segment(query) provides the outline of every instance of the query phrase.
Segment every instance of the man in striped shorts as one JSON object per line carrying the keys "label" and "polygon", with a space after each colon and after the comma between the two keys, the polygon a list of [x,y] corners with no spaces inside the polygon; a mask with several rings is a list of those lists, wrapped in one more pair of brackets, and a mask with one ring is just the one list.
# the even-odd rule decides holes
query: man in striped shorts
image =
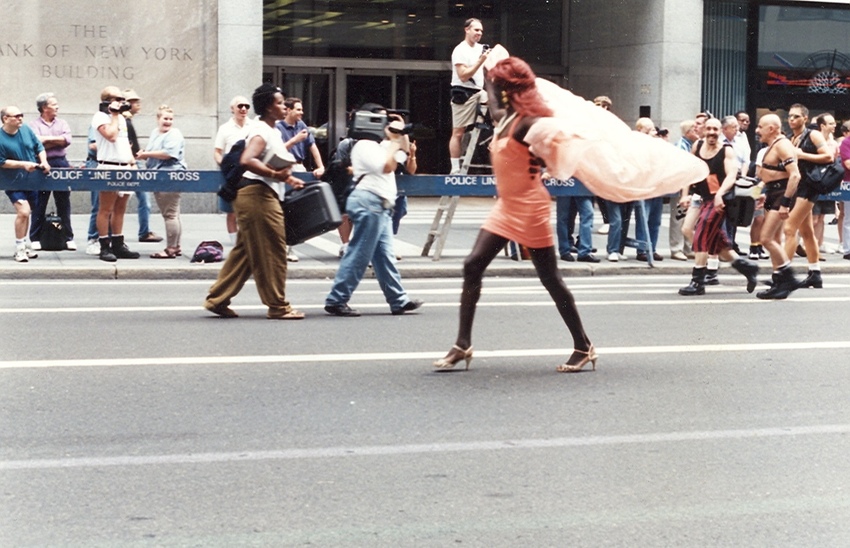
{"label": "man in striped shorts", "polygon": [[726,217],[723,196],[734,187],[738,169],[738,165],[734,151],[719,138],[721,134],[721,121],[715,118],[706,120],[704,138],[695,143],[692,153],[706,162],[709,167],[709,175],[707,179],[697,184],[692,192],[700,195],[703,199],[694,233],[693,248],[695,255],[695,263],[690,284],[679,290],[679,294],[685,296],[701,295],[705,293],[705,279],[709,255],[718,255],[724,260],[731,261],[732,266],[747,278],[747,292],[753,292],[757,284],[758,265],[731,252],[732,246],[724,227]]}

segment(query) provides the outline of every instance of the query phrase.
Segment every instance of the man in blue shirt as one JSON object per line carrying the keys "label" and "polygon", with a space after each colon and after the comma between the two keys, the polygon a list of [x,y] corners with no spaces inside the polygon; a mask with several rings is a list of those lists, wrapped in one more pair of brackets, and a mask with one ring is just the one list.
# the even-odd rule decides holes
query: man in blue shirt
{"label": "man in blue shirt", "polygon": [[[0,168],[24,170],[29,173],[38,169],[47,174],[50,170],[44,147],[31,128],[23,124],[23,115],[17,107],[9,106],[0,110],[0,117],[2,124],[0,131]],[[16,249],[14,257],[16,262],[27,262],[31,258],[38,258],[28,245],[27,236],[32,208],[37,193],[33,191],[13,191],[5,191],[16,210],[15,227]]]}
{"label": "man in blue shirt", "polygon": [[[303,120],[303,104],[300,98],[294,97],[289,97],[284,102],[287,112],[285,118],[276,124],[276,128],[280,131],[286,147],[294,156],[297,163],[292,166],[293,173],[306,172],[305,162],[308,150],[312,156],[315,168],[312,172],[314,179],[320,179],[325,170],[321,156],[312,134]],[[287,246],[287,260],[291,262],[297,262],[298,258],[289,246]]]}

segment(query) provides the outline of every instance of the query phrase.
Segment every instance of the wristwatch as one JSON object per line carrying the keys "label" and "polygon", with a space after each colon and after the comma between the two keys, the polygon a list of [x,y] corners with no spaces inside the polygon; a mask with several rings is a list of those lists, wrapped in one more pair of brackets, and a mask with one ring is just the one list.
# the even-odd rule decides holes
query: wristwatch
{"label": "wristwatch", "polygon": [[781,207],[791,208],[789,207],[791,207],[793,203],[793,199],[792,198],[787,196],[783,196],[780,200],[779,203]]}

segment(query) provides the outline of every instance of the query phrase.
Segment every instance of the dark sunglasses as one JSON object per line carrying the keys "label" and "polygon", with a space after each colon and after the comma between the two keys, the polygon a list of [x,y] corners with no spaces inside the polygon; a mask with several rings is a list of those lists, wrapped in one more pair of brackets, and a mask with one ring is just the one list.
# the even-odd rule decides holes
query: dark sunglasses
{"label": "dark sunglasses", "polygon": [[8,115],[6,116],[11,117],[19,119],[23,119],[24,115],[21,113],[19,114],[12,115]]}
{"label": "dark sunglasses", "polygon": [[238,104],[236,105],[238,109],[243,109],[250,110],[250,105],[248,104]]}

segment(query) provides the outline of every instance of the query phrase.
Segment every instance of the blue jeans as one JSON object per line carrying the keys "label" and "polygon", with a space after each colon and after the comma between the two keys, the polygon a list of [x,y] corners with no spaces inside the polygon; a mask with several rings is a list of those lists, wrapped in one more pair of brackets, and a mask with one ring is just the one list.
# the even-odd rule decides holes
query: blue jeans
{"label": "blue jeans", "polygon": [[636,240],[646,242],[650,242],[652,253],[656,252],[663,211],[663,196],[655,198],[644,200],[644,206],[647,216],[647,223],[649,235],[645,234],[643,228],[643,224],[639,219],[636,223]]}
{"label": "blue jeans", "polygon": [[[150,233],[149,220],[151,207],[150,204],[150,196],[148,192],[140,191],[136,191],[138,203],[139,239]],[[99,207],[99,191],[91,191],[91,200],[92,208],[88,232],[88,240],[97,240],[99,236],[96,225],[96,220]]]}
{"label": "blue jeans", "polygon": [[609,201],[606,203],[609,225],[609,231],[607,240],[606,251],[609,255],[616,253],[620,253],[621,243],[621,233],[623,224],[621,204]]}
{"label": "blue jeans", "polygon": [[370,261],[373,266],[376,278],[388,304],[392,310],[398,310],[411,301],[401,284],[401,278],[395,264],[391,223],[391,209],[385,208],[381,198],[371,192],[355,188],[348,197],[345,210],[355,227],[347,250],[340,262],[331,291],[326,298],[325,304],[332,306],[346,304],[363,277]]}
{"label": "blue jeans", "polygon": [[575,207],[579,217],[579,235],[577,243],[577,254],[581,257],[590,255],[592,251],[592,230],[594,214],[592,198],[587,196],[578,196],[574,197],[560,196],[556,198],[556,230],[558,241],[558,251],[561,256],[568,254],[572,245],[571,228],[569,219],[573,217],[572,212]]}
{"label": "blue jeans", "polygon": [[142,238],[151,232],[149,225],[150,212],[151,210],[150,196],[149,192],[141,191],[136,191],[136,195],[138,202],[138,206],[139,238]]}

